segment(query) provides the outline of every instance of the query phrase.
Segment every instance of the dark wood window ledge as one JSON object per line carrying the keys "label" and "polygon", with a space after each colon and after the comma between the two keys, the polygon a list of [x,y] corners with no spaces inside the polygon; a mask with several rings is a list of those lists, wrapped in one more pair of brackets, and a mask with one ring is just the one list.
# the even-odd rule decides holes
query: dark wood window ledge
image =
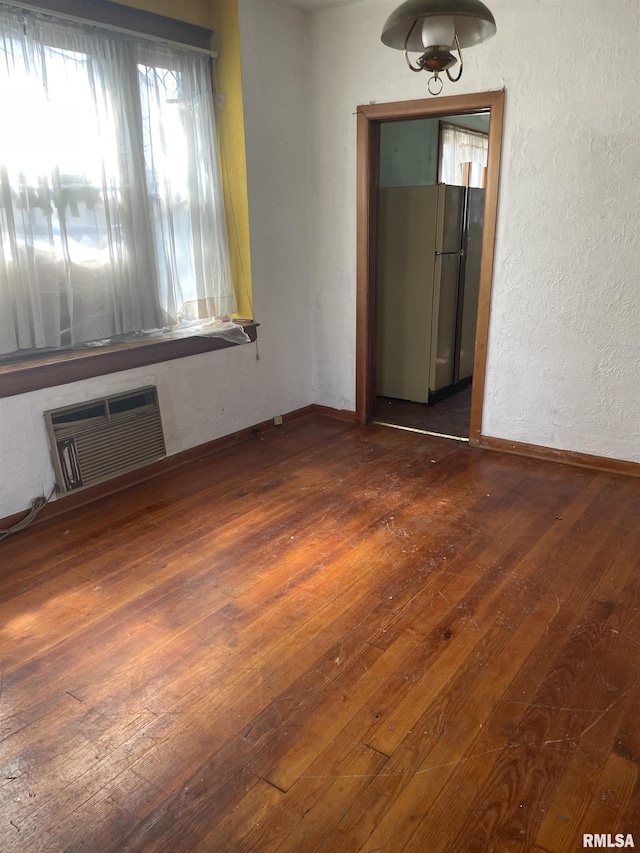
{"label": "dark wood window ledge", "polygon": [[[242,345],[214,337],[193,337],[170,340],[146,341],[129,343],[108,347],[66,351],[58,353],[49,352],[45,355],[14,362],[0,363],[0,398],[14,396],[28,392],[171,360],[220,349]],[[254,322],[238,321],[252,342],[256,340],[258,324]]]}

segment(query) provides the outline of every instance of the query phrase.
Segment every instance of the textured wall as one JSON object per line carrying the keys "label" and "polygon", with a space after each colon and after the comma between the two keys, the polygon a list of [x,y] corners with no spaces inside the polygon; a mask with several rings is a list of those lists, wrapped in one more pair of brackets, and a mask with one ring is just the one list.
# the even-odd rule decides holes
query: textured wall
{"label": "textured wall", "polygon": [[0,518],[25,509],[34,496],[51,493],[54,479],[43,415],[47,410],[147,385],[157,385],[168,454],[173,454],[254,423],[254,408],[250,401],[254,387],[254,374],[261,369],[255,362],[255,347],[247,345],[82,381],[0,400]]}
{"label": "textured wall", "polygon": [[[640,87],[640,8],[635,0],[546,0],[542,2],[491,0],[499,31],[491,41],[466,52],[464,78],[456,85],[445,83],[445,94],[506,88],[506,112],[483,430],[486,435],[640,462],[640,316],[639,312],[640,202],[637,180],[640,169],[638,94]],[[314,196],[313,296],[316,358],[315,398],[328,406],[354,407],[356,105],[426,97],[426,76],[407,71],[402,54],[378,43],[382,26],[396,0],[366,0],[351,7],[321,11],[312,17],[312,120]],[[600,72],[597,57],[607,57]]]}
{"label": "textured wall", "polygon": [[[239,0],[240,25],[243,50],[243,76],[252,264],[255,298],[256,319],[277,317],[279,359],[272,363],[271,370],[290,372],[292,358],[304,365],[309,383],[311,358],[309,262],[309,157],[307,107],[308,85],[307,62],[307,16],[302,11],[267,0]],[[311,390],[309,386],[306,392],[311,403]]]}

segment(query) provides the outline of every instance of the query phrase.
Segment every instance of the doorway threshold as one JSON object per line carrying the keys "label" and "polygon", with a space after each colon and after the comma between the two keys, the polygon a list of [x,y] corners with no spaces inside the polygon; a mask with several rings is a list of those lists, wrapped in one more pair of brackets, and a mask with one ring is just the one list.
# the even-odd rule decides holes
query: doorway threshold
{"label": "doorway threshold", "polygon": [[432,431],[419,428],[406,426],[375,419],[372,422],[377,425],[399,430],[408,431],[414,433],[436,437],[440,437],[465,443],[469,443],[469,438],[447,434],[445,433]]}

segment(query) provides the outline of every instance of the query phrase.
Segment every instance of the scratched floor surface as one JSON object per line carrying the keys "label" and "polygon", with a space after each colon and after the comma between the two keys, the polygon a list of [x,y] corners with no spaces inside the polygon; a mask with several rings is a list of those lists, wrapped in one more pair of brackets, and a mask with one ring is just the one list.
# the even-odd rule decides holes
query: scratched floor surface
{"label": "scratched floor surface", "polygon": [[583,833],[633,833],[640,847],[640,480],[476,451],[456,442],[377,427],[362,429],[317,417],[285,425],[173,473],[30,529],[0,544],[0,630],[2,677],[0,700],[0,851],[134,852],[141,851],[436,853],[563,853],[583,849]]}

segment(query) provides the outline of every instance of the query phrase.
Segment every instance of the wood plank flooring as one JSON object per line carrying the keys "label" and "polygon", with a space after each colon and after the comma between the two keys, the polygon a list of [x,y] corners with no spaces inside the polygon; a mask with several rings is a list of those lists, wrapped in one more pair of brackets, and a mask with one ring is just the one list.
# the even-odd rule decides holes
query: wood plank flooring
{"label": "wood plank flooring", "polygon": [[583,834],[631,834],[640,847],[640,481],[474,450],[461,443],[378,427],[359,428],[315,416],[272,430],[193,464],[0,542],[0,851],[90,853],[134,851],[392,853],[566,853],[583,849]]}

